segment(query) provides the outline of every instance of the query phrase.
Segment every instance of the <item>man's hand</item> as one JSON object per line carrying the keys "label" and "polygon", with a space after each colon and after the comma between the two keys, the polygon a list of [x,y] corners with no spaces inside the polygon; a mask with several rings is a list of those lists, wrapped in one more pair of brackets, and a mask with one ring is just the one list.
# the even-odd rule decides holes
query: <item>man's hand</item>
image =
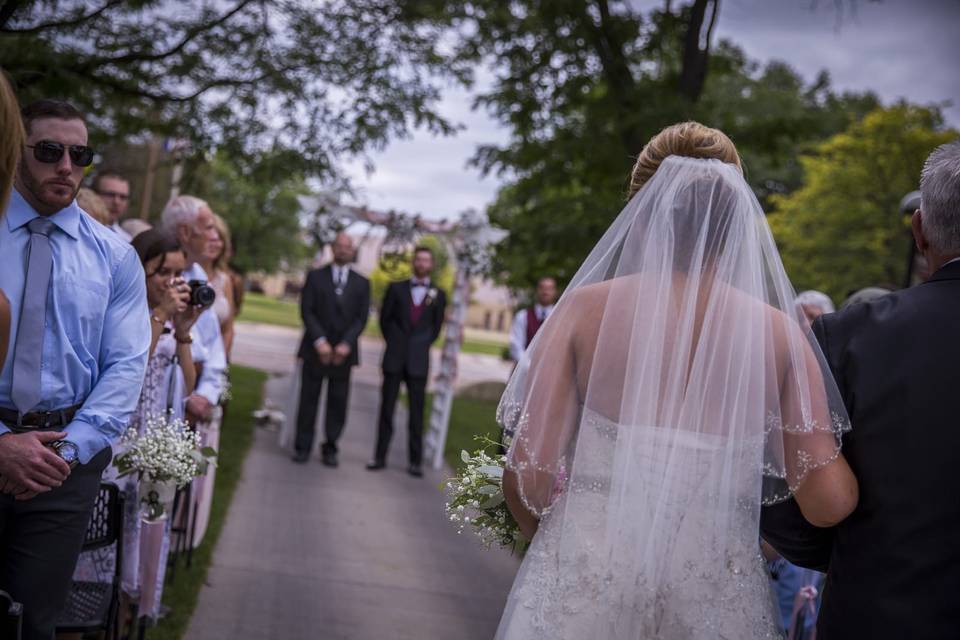
{"label": "man's hand", "polygon": [[351,353],[351,349],[350,345],[344,342],[341,342],[335,347],[332,358],[333,364],[338,366],[342,364]]}
{"label": "man's hand", "polygon": [[186,411],[188,419],[193,425],[199,422],[204,422],[209,420],[212,414],[213,405],[204,397],[196,394],[190,396],[186,403]]}
{"label": "man's hand", "polygon": [[333,355],[333,351],[329,343],[325,339],[315,346],[321,364],[325,365],[329,365]]}
{"label": "man's hand", "polygon": [[66,432],[29,432],[20,434],[8,433],[0,437],[0,475],[3,481],[2,489],[4,493],[14,493],[20,499],[27,499],[61,486],[70,474],[71,470],[68,464],[54,451],[47,446],[67,436]]}

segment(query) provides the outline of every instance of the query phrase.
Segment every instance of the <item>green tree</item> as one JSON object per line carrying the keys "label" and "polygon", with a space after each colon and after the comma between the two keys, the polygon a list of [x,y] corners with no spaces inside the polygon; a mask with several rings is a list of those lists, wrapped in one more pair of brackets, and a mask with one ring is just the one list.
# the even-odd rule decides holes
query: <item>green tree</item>
{"label": "green tree", "polygon": [[516,0],[505,4],[496,0],[417,0],[405,15],[432,24],[448,24],[458,35],[455,59],[490,64],[496,81],[477,101],[512,131],[506,144],[480,146],[473,163],[484,172],[510,177],[488,212],[492,222],[511,233],[496,249],[494,270],[511,288],[531,289],[538,277],[549,273],[565,283],[624,204],[629,168],[647,140],[665,126],[690,118],[724,129],[740,147],[747,169],[747,177],[766,205],[769,194],[789,192],[799,186],[802,173],[796,157],[804,145],[836,133],[878,104],[871,94],[835,95],[825,73],[808,87],[795,72],[781,62],[760,66],[730,42],[710,43],[717,5],[703,0],[643,13],[624,0]]}
{"label": "green tree", "polygon": [[905,194],[918,188],[923,161],[935,147],[958,137],[957,130],[945,129],[938,109],[900,104],[892,107],[876,109],[846,130],[817,145],[799,159],[805,175],[804,186],[790,194],[773,196],[774,212],[768,216],[787,271],[797,289],[817,288],[839,301],[854,289],[886,283],[901,283],[904,277],[911,238],[907,219],[899,212],[899,202]]}
{"label": "green tree", "polygon": [[[452,299],[455,276],[454,268],[450,261],[444,242],[439,238],[428,235],[419,239],[418,244],[430,248],[434,254],[434,268],[430,276],[432,283],[446,293],[448,301]],[[396,266],[388,272],[379,263],[370,274],[372,304],[379,309],[388,286],[392,282],[402,281],[412,277],[412,270],[411,265],[412,251],[397,261]]]}
{"label": "green tree", "polygon": [[195,166],[189,173],[190,180],[185,191],[206,199],[214,211],[223,217],[230,227],[234,250],[233,264],[242,271],[252,270],[269,272],[299,266],[309,256],[300,223],[300,205],[298,197],[308,192],[303,176],[285,173],[286,162],[276,154],[267,154],[242,163],[220,150],[209,162]]}
{"label": "green tree", "polygon": [[12,0],[0,8],[0,60],[13,79],[22,103],[46,96],[69,100],[88,114],[93,142],[132,141],[154,134],[190,139],[197,151],[225,148],[233,155],[255,155],[277,147],[295,151],[283,156],[292,169],[320,176],[332,175],[343,156],[360,155],[420,126],[437,133],[451,133],[455,128],[434,109],[442,87],[438,74],[460,78],[465,71],[439,54],[435,31],[423,26],[413,29],[400,19],[397,4],[375,0],[332,0],[324,2],[245,0],[193,3],[164,0]]}

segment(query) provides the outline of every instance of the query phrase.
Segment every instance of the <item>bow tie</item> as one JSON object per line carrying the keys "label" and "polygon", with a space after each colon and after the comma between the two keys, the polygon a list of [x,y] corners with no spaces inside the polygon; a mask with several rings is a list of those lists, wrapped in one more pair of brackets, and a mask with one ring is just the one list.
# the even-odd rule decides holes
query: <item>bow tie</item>
{"label": "bow tie", "polygon": [[413,289],[414,288],[424,288],[429,286],[429,283],[426,281],[418,281],[414,280],[412,284]]}

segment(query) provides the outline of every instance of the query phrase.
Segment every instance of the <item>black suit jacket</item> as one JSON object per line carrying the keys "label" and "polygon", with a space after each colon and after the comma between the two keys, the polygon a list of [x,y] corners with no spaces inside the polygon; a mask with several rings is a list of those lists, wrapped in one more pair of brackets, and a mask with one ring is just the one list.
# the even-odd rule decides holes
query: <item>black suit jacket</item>
{"label": "black suit jacket", "polygon": [[794,501],[763,509],[761,521],[762,536],[794,564],[829,571],[818,626],[818,640],[875,639],[939,639],[960,637],[960,392],[956,383],[960,360],[960,263],[952,263],[939,270],[927,283],[820,318],[813,326],[851,418],[852,430],[844,439],[843,451],[859,482],[859,506],[836,528],[819,529],[806,523]]}
{"label": "black suit jacket", "polygon": [[314,345],[315,341],[324,336],[332,348],[343,341],[351,346],[351,353],[345,364],[338,367],[324,367],[331,370],[336,370],[359,365],[358,339],[366,327],[370,304],[370,285],[366,278],[351,270],[341,297],[336,295],[331,265],[309,272],[301,294],[301,314],[305,329],[298,354],[306,361],[321,367]]}
{"label": "black suit jacket", "polygon": [[440,333],[445,316],[446,298],[444,291],[436,286],[436,296],[426,304],[416,325],[411,323],[411,309],[413,304],[410,280],[390,284],[386,291],[380,314],[380,326],[386,345],[382,366],[385,373],[396,374],[405,374],[412,377],[427,378],[429,370],[429,349]]}

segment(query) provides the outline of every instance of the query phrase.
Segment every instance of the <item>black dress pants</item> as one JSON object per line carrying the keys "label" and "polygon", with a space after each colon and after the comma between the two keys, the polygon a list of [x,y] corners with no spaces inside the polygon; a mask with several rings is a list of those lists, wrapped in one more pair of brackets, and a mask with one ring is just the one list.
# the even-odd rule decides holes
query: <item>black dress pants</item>
{"label": "black dress pants", "polygon": [[16,501],[12,495],[0,494],[0,587],[23,605],[23,640],[50,640],[69,591],[74,571],[103,473],[112,456],[110,448],[104,448],[87,465],[78,465],[60,487],[25,501]]}
{"label": "black dress pants", "polygon": [[411,465],[421,466],[422,462],[422,444],[425,398],[427,377],[413,377],[406,374],[384,373],[377,442],[374,457],[376,462],[384,463],[386,458],[393,432],[393,418],[401,381],[406,385],[409,402],[408,441],[408,458]]}
{"label": "black dress pants", "polygon": [[305,359],[302,366],[301,387],[297,420],[297,432],[295,444],[296,451],[309,453],[313,446],[319,401],[324,379],[327,379],[327,402],[325,420],[325,439],[322,450],[337,453],[337,442],[344,429],[349,398],[350,378],[351,370],[350,366],[336,367],[323,367],[317,362]]}

